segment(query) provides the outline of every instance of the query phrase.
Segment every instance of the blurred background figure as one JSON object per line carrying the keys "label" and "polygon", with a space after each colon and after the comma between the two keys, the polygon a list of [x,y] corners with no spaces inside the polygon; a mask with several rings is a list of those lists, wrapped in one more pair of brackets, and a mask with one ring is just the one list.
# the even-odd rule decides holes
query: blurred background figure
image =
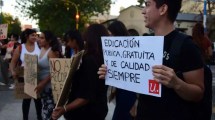
{"label": "blurred background figure", "polygon": [[[130,120],[134,119],[135,115],[135,108],[132,109],[132,108],[135,104],[136,98],[137,100],[136,93],[121,89],[117,88],[112,88],[116,90],[112,91],[112,92],[110,96],[110,100],[113,99],[114,96],[116,100],[116,104],[112,120]],[[109,32],[114,36],[129,36],[129,33],[126,28],[124,24],[120,21],[115,21],[109,25],[108,28]],[[132,36],[135,35],[139,35],[136,33],[131,32]],[[130,112],[131,110],[132,112]],[[130,114],[132,113],[132,115]]]}
{"label": "blurred background figure", "polygon": [[192,35],[194,43],[198,46],[198,47],[201,53],[202,59],[203,60],[205,65],[204,66],[204,95],[202,99],[199,103],[199,110],[197,115],[199,119],[200,120],[211,120],[212,110],[212,76],[212,72],[210,68],[209,69],[212,59],[212,54],[213,54],[211,41],[210,41],[208,37],[204,32],[204,28],[202,23],[196,23],[194,27],[193,26]]}
{"label": "blurred background figure", "polygon": [[[5,40],[0,40],[0,77],[1,75],[0,80],[0,85],[4,85],[8,84],[8,68],[7,63],[4,59],[4,58],[6,54],[7,45],[8,41],[7,39],[3,39]],[[6,74],[4,73],[7,72]]]}
{"label": "blurred background figure", "polygon": [[66,58],[70,58],[74,55],[78,53],[80,51],[84,49],[84,42],[82,38],[81,33],[77,30],[71,30],[67,32],[64,36],[64,40],[66,47],[65,54]]}
{"label": "blurred background figure", "polygon": [[192,35],[193,39],[196,44],[199,48],[202,55],[202,59],[203,59],[205,63],[209,65],[211,62],[212,54],[213,56],[212,44],[208,37],[204,32],[204,28],[202,23],[196,23],[194,27],[193,26]]}

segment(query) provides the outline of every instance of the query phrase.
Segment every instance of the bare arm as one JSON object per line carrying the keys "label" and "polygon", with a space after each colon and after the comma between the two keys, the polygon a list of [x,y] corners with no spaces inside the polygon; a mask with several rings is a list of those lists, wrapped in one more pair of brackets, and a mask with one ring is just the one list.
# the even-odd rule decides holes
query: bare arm
{"label": "bare arm", "polygon": [[78,108],[88,103],[88,100],[80,98],[75,99],[73,102],[72,102],[63,107],[58,107],[55,109],[54,110],[52,114],[52,116],[53,120],[56,120],[65,113],[65,112],[70,111],[74,109]]}
{"label": "bare arm", "polygon": [[203,95],[204,89],[204,82],[203,84],[204,78],[204,72],[203,68],[183,73],[184,79],[184,81],[177,77],[173,69],[170,68],[163,65],[158,65],[153,67],[153,71],[154,79],[158,81],[160,83],[170,88],[174,89],[179,96],[183,99],[189,101],[196,101],[194,102],[200,101]]}
{"label": "bare arm", "polygon": [[[41,93],[41,92],[45,87],[51,80],[51,76],[49,74],[45,79],[41,80],[41,81],[35,89],[35,90],[37,94]],[[58,54],[57,53],[52,51],[51,49],[48,54],[48,59],[53,58],[58,58]]]}
{"label": "bare arm", "polygon": [[20,46],[15,49],[17,50],[15,50],[13,55],[12,58],[11,62],[9,67],[12,74],[14,78],[16,78],[16,74],[14,68],[15,68],[20,56],[21,51],[20,50],[19,48]]}
{"label": "bare arm", "polygon": [[199,69],[192,71],[184,73],[183,72],[184,80],[186,81],[178,80],[179,84],[174,88],[176,92],[181,97],[186,100],[191,101],[196,101],[196,102],[201,100],[203,96],[204,90],[204,72],[203,68],[201,69]]}
{"label": "bare arm", "polygon": [[211,46],[207,48],[209,49],[206,51],[208,51],[208,55],[211,57],[213,55],[213,51]]}

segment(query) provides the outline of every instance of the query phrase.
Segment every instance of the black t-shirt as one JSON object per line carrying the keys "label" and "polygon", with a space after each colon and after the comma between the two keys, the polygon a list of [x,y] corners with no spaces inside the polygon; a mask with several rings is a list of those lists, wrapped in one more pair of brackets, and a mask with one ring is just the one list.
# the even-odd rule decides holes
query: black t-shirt
{"label": "black t-shirt", "polygon": [[73,120],[104,120],[106,115],[108,111],[107,102],[107,87],[105,86],[105,82],[104,80],[100,80],[98,75],[97,72],[99,68],[100,65],[96,61],[95,57],[90,55],[84,55],[82,59],[82,62],[79,69],[76,72],[73,81],[68,103],[69,103],[76,99],[77,98],[82,98],[90,101],[85,105],[77,109],[70,111],[65,114],[65,118],[68,120],[72,119]]}
{"label": "black t-shirt", "polygon": [[[162,98],[144,95],[140,95],[139,100],[137,118],[137,120],[196,120],[196,115],[197,107],[196,103],[186,101],[179,97],[175,91],[162,85]],[[177,71],[186,72],[201,68],[203,67],[203,64],[200,53],[197,47],[194,43],[193,43],[191,38],[186,38],[185,42],[182,45],[179,62],[180,70],[174,70]],[[170,51],[172,41],[178,33],[176,30],[174,31],[164,37],[164,53],[163,64],[171,68],[172,68],[171,64]],[[177,75],[182,79],[183,79],[182,75]]]}

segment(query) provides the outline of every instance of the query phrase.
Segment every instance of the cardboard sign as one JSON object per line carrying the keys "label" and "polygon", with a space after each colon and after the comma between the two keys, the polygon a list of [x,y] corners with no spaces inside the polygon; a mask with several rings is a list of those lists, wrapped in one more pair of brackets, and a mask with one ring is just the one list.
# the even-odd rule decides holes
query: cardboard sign
{"label": "cardboard sign", "polygon": [[38,57],[37,55],[33,55],[25,54],[24,59],[24,81],[25,83],[24,88],[24,92],[30,96],[36,99],[38,98],[38,94],[37,96],[35,89],[37,86],[38,82],[37,78],[38,70]]}
{"label": "cardboard sign", "polygon": [[163,49],[164,37],[160,36],[141,36],[133,37],[135,36],[132,36],[128,37],[102,37],[102,44],[103,48],[104,62],[108,69],[107,71],[106,80],[106,85],[108,85],[127,90],[132,91],[138,93],[149,95],[160,97],[161,95],[161,85],[154,80],[153,79],[152,70],[152,66],[157,65],[161,65],[163,60]]}
{"label": "cardboard sign", "polygon": [[9,24],[0,24],[0,40],[7,39],[8,25]]}
{"label": "cardboard sign", "polygon": [[49,62],[50,66],[51,81],[53,97],[54,97],[54,101],[56,104],[58,100],[63,87],[63,85],[67,76],[68,76],[70,68],[71,68],[72,59],[68,59],[56,58],[51,58]]}
{"label": "cardboard sign", "polygon": [[84,53],[84,50],[81,51],[75,55],[73,57],[71,65],[68,76],[67,77],[64,83],[63,88],[61,92],[60,96],[57,102],[56,107],[65,105],[66,102],[68,98],[70,91],[70,90],[72,86],[72,79],[77,69],[79,68],[82,57]]}
{"label": "cardboard sign", "polygon": [[24,93],[24,83],[22,82],[15,82],[15,91],[14,89],[15,94],[15,98],[18,99],[27,99],[32,98],[30,96]]}

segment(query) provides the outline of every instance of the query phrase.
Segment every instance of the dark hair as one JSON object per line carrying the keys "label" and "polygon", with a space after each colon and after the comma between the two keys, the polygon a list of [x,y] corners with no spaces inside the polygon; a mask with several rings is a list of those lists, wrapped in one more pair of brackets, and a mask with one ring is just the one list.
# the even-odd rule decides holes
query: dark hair
{"label": "dark hair", "polygon": [[27,42],[27,38],[28,38],[30,34],[35,33],[36,33],[36,31],[32,29],[26,29],[21,33],[20,37],[21,39],[21,43],[26,43]]}
{"label": "dark hair", "polygon": [[19,36],[17,34],[13,33],[9,36],[11,37],[12,35],[13,37],[17,42],[19,38]]}
{"label": "dark hair", "polygon": [[83,41],[81,33],[77,30],[71,30],[67,32],[64,36],[64,41],[67,42],[72,39],[75,40],[78,45],[79,49],[79,51],[83,50],[84,48],[84,41]]}
{"label": "dark hair", "polygon": [[116,21],[112,22],[108,27],[109,32],[110,31],[112,35],[117,36],[129,36],[129,34],[124,24],[120,21]]}
{"label": "dark hair", "polygon": [[49,43],[49,47],[50,46],[52,51],[55,52],[59,52],[61,58],[63,56],[62,53],[62,47],[56,36],[50,31],[42,31],[44,32],[40,32],[44,34],[45,38],[45,40]]}
{"label": "dark hair", "polygon": [[202,23],[196,23],[192,30],[192,36],[195,43],[201,48],[203,48],[203,47],[202,44],[203,46],[204,36],[204,28]]}
{"label": "dark hair", "polygon": [[102,65],[100,64],[104,63],[103,54],[101,39],[102,36],[109,36],[109,34],[107,30],[103,25],[99,24],[93,24],[89,26],[84,34],[84,39],[86,42],[86,54],[93,55],[97,60],[98,65]]}
{"label": "dark hair", "polygon": [[182,0],[154,0],[156,4],[156,7],[159,8],[164,4],[166,4],[168,7],[168,12],[167,10],[169,20],[173,23],[175,21],[179,11],[180,11],[181,7]]}
{"label": "dark hair", "polygon": [[207,35],[206,33],[205,35],[204,28],[204,27],[202,23],[198,22],[197,22],[193,28],[192,31],[192,35],[194,43],[198,46],[199,50],[200,50],[203,61],[207,63],[210,62],[211,57],[208,52],[208,48],[205,47],[211,47],[209,46],[208,45],[209,41],[211,45],[211,42]]}

